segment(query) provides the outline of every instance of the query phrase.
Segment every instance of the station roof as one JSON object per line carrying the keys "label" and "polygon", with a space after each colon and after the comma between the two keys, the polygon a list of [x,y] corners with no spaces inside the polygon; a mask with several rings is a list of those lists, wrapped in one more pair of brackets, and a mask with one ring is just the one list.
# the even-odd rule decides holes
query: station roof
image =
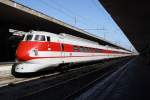
{"label": "station roof", "polygon": [[150,46],[150,9],[149,0],[115,0],[99,0],[99,1],[104,7],[112,17],[117,23],[124,32],[129,39],[138,51],[141,52],[147,48],[148,42]]}
{"label": "station roof", "polygon": [[10,0],[2,0],[4,1],[0,1],[0,25],[4,27],[8,27],[9,28],[23,31],[36,30],[45,31],[54,33],[58,34],[60,33],[64,33],[73,35],[77,36],[91,40],[95,41],[100,43],[100,44],[113,46],[116,47],[120,48],[122,47],[115,45],[117,44],[112,44],[112,43],[105,40],[101,38],[91,34],[85,31],[71,25],[65,23],[52,17],[46,15],[42,13],[32,9],[23,5]]}

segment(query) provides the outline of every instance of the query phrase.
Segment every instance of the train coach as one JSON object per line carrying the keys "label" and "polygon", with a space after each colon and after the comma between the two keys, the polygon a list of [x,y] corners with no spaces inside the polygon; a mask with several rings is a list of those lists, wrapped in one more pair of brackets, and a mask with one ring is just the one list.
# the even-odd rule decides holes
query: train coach
{"label": "train coach", "polygon": [[18,63],[13,65],[12,68],[12,74],[15,75],[19,73],[20,74],[37,72],[49,68],[55,68],[60,66],[58,65],[64,64],[77,63],[93,61],[107,59],[121,57],[125,56],[129,56],[131,53],[128,51],[112,47],[107,45],[105,46],[93,41],[74,36],[63,33],[59,34],[49,33],[51,32],[35,31],[30,31],[25,34],[23,40],[20,42],[16,51],[16,58],[18,62]]}

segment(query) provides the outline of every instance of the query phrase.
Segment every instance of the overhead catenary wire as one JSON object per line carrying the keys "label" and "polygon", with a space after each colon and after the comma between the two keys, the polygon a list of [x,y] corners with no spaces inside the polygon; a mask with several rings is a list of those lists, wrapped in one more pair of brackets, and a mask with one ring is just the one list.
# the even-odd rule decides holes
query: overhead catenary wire
{"label": "overhead catenary wire", "polygon": [[[77,23],[81,23],[85,25],[86,23],[86,25],[90,25],[91,23],[94,24],[99,24],[95,22],[91,20],[90,20],[85,17],[82,16],[76,12],[73,11],[68,8],[64,7],[61,3],[54,1],[56,0],[51,0],[51,3],[52,5],[52,1],[54,5],[57,5],[55,7],[51,5],[50,4],[50,3],[46,2],[46,0],[41,0],[41,3],[47,6],[48,7],[53,9],[63,14],[64,14],[72,19],[73,19],[75,26]],[[100,29],[94,28],[91,29],[95,30],[99,30]],[[89,28],[85,28],[83,29],[87,29]]]}
{"label": "overhead catenary wire", "polygon": [[75,16],[76,16],[83,21],[87,23],[86,19],[87,21],[88,19],[88,25],[90,21],[91,24],[92,23],[98,23],[96,22],[95,22],[92,20],[79,14],[78,13],[71,10],[72,9],[67,8],[61,4],[57,1],[57,2],[54,0],[50,0],[52,1],[59,6],[68,12],[69,12]]}
{"label": "overhead catenary wire", "polygon": [[[65,15],[75,21],[73,22],[76,23],[77,23],[77,16],[75,16],[72,14],[68,13],[68,11],[66,11],[63,9],[61,7],[61,10],[59,6],[61,5],[58,6],[57,4],[55,7],[51,5],[49,5],[51,4],[45,1],[46,0],[41,0],[42,5],[43,4],[51,9],[53,9],[58,12],[63,14],[64,15]],[[56,6],[57,6],[57,7],[56,8]],[[84,22],[84,24],[85,24],[85,23]],[[87,23],[86,22],[86,24],[87,24]]]}
{"label": "overhead catenary wire", "polygon": [[44,0],[40,0],[42,4],[43,4],[49,8],[51,8],[59,12],[60,13],[61,13],[73,19],[75,18],[71,15],[65,12],[61,9],[60,9],[57,7],[55,7],[51,5],[45,1]]}

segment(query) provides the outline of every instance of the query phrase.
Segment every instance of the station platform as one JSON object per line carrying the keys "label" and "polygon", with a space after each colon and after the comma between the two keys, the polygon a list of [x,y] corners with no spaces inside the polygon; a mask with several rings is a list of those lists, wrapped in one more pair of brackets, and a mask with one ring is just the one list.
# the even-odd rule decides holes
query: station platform
{"label": "station platform", "polygon": [[125,65],[111,75],[107,78],[101,82],[97,83],[89,89],[76,98],[75,100],[149,100],[150,98],[150,64],[148,64],[147,59],[141,56],[139,56],[134,58]]}
{"label": "station platform", "polygon": [[11,74],[11,68],[14,62],[0,62],[0,79],[4,76],[12,75]]}

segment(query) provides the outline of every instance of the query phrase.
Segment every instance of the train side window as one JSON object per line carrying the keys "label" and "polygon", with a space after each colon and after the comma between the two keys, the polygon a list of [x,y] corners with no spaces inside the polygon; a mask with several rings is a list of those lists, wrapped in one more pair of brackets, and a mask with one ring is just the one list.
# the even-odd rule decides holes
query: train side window
{"label": "train side window", "polygon": [[92,52],[92,48],[87,49],[90,51],[88,52]]}
{"label": "train side window", "polygon": [[99,53],[99,49],[96,49],[96,53]]}
{"label": "train side window", "polygon": [[41,35],[41,39],[39,40],[44,41],[45,41],[45,36]]}
{"label": "train side window", "polygon": [[48,35],[47,37],[47,41],[50,41],[50,37]]}
{"label": "train side window", "polygon": [[39,40],[39,35],[36,35],[34,39],[35,40]]}
{"label": "train side window", "polygon": [[86,52],[89,52],[89,48],[87,46],[86,48]]}
{"label": "train side window", "polygon": [[80,47],[80,51],[83,52],[84,52],[84,48],[82,47]]}
{"label": "train side window", "polygon": [[102,53],[102,49],[99,49],[99,53]]}
{"label": "train side window", "polygon": [[74,51],[78,51],[79,50],[77,46],[72,46],[74,47]]}
{"label": "train side window", "polygon": [[80,51],[83,52],[88,52],[88,51],[87,47],[80,47]]}
{"label": "train side window", "polygon": [[91,52],[91,48],[88,48],[88,52]]}
{"label": "train side window", "polygon": [[93,48],[93,53],[95,53],[95,48]]}
{"label": "train side window", "polygon": [[87,52],[88,51],[86,46],[85,48],[84,46],[84,52]]}
{"label": "train side window", "polygon": [[82,51],[85,52],[85,47],[82,47]]}
{"label": "train side window", "polygon": [[94,47],[94,51],[96,54],[96,49]]}

